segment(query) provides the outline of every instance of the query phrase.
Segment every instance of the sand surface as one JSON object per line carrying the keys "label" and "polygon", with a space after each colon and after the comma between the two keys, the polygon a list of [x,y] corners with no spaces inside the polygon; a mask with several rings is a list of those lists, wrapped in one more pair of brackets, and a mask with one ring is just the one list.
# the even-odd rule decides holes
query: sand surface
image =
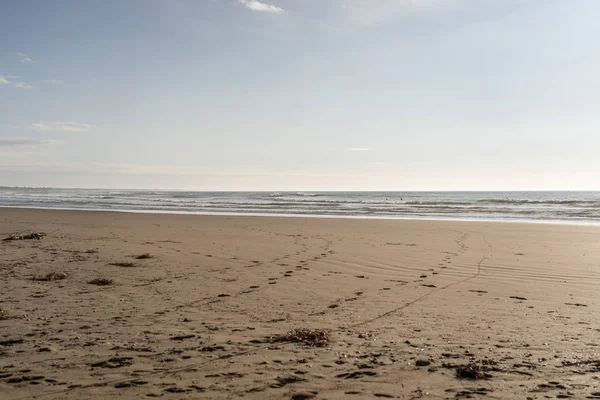
{"label": "sand surface", "polygon": [[[0,398],[4,400],[37,398],[68,399],[160,397],[166,399],[260,399],[485,398],[489,399],[600,398],[600,227],[536,224],[164,215],[0,209],[0,234],[37,231],[49,234],[41,240],[0,241]],[[331,340],[324,348],[272,340],[294,328],[326,329]],[[35,280],[53,272],[67,277],[53,281]],[[112,285],[100,286],[87,283],[96,278],[112,279]],[[153,258],[135,259],[146,252]]]}

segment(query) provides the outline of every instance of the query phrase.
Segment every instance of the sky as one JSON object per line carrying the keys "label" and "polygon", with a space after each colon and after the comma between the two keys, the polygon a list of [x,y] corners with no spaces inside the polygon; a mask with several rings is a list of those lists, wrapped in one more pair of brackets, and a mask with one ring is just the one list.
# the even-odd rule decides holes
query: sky
{"label": "sky", "polygon": [[23,186],[176,189],[201,190],[600,190],[600,53],[598,49],[600,0],[315,0],[5,0],[0,5],[0,186]]}

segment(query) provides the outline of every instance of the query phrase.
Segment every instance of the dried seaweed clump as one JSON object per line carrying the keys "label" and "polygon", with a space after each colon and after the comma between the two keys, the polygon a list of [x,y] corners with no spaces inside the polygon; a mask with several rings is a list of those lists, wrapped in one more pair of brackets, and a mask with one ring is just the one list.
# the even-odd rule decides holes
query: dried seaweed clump
{"label": "dried seaweed clump", "polygon": [[90,284],[102,286],[112,285],[113,284],[113,280],[112,279],[104,278],[96,278],[89,281],[88,280],[88,284]]}
{"label": "dried seaweed clump", "polygon": [[144,253],[144,254],[139,255],[135,257],[135,258],[139,260],[144,259],[150,259],[154,257],[152,255],[148,253]]}
{"label": "dried seaweed clump", "polygon": [[272,342],[302,343],[303,344],[315,347],[326,347],[330,342],[330,334],[327,330],[319,329],[298,328],[292,330],[285,334],[276,336],[272,340]]}
{"label": "dried seaweed clump", "polygon": [[487,379],[491,378],[491,375],[483,371],[481,367],[473,363],[465,365],[459,366],[456,367],[456,377],[459,379],[474,380]]}
{"label": "dried seaweed clump", "polygon": [[42,232],[36,233],[35,231],[34,233],[26,234],[25,235],[13,234],[3,239],[3,241],[26,240],[34,240],[32,239],[41,240],[46,234]]}
{"label": "dried seaweed clump", "polygon": [[137,267],[137,264],[133,262],[114,262],[110,264],[110,265],[122,267]]}
{"label": "dried seaweed clump", "polygon": [[60,272],[51,272],[47,274],[39,276],[33,277],[32,280],[37,281],[53,281],[62,280],[67,278],[67,274]]}

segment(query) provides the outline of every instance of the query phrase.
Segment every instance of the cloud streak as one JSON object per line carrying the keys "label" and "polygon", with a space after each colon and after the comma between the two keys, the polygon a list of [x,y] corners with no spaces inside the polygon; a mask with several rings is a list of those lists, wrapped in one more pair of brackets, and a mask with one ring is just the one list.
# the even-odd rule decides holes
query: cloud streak
{"label": "cloud streak", "polygon": [[442,7],[446,7],[460,0],[337,0],[347,16],[352,20],[358,23],[367,25],[376,24],[398,15],[414,14],[420,12],[430,11]]}
{"label": "cloud streak", "polygon": [[51,79],[49,80],[44,80],[44,83],[56,85],[60,85],[64,84],[64,82],[63,80],[55,79]]}
{"label": "cloud streak", "polygon": [[27,89],[28,90],[33,88],[33,86],[25,82],[15,82],[13,85],[18,88],[25,89]]}
{"label": "cloud streak", "polygon": [[20,57],[21,64],[22,63],[30,63],[33,61],[27,54],[20,52],[16,54]]}
{"label": "cloud streak", "polygon": [[61,142],[54,140],[34,139],[24,138],[0,138],[0,147],[24,146],[47,145],[57,144]]}
{"label": "cloud streak", "polygon": [[257,0],[239,0],[239,2],[247,8],[253,11],[261,12],[265,12],[279,14],[284,12],[283,8],[273,5],[264,3]]}
{"label": "cloud streak", "polygon": [[370,149],[368,148],[349,148],[345,150],[351,152],[363,152],[370,151]]}
{"label": "cloud streak", "polygon": [[23,89],[31,89],[34,87],[33,86],[25,82],[15,82],[9,79],[13,78],[15,77],[12,77],[0,75],[0,85],[5,85],[12,86]]}
{"label": "cloud streak", "polygon": [[227,172],[175,165],[159,165],[94,163],[69,162],[27,161],[19,163],[9,160],[5,160],[0,157],[0,170],[10,171],[53,172],[101,174],[116,175],[114,174],[127,175],[161,176],[206,177],[268,177],[310,177],[314,178],[321,177],[342,177],[365,176],[361,174],[293,172],[245,171],[235,171]]}
{"label": "cloud streak", "polygon": [[27,128],[35,131],[42,132],[58,132],[79,133],[88,131],[92,129],[92,125],[73,122],[42,122],[38,123],[33,123],[27,126]]}

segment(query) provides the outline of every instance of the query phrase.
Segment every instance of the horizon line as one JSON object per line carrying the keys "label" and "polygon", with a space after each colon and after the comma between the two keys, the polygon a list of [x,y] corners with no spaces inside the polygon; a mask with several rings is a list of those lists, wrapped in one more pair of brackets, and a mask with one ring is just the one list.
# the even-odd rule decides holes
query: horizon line
{"label": "horizon line", "polygon": [[212,193],[219,192],[242,193],[270,193],[274,192],[295,193],[304,193],[308,192],[323,193],[406,193],[414,192],[415,193],[440,192],[477,192],[481,193],[490,192],[600,192],[600,189],[433,189],[413,190],[409,189],[405,190],[396,189],[392,190],[310,190],[294,190],[290,189],[282,190],[273,189],[249,190],[234,190],[230,189],[222,190],[175,189],[155,188],[134,188],[86,187],[70,187],[48,186],[12,186],[0,185],[0,189],[49,189],[72,190],[104,190],[127,191],[153,191],[176,192],[187,192]]}

